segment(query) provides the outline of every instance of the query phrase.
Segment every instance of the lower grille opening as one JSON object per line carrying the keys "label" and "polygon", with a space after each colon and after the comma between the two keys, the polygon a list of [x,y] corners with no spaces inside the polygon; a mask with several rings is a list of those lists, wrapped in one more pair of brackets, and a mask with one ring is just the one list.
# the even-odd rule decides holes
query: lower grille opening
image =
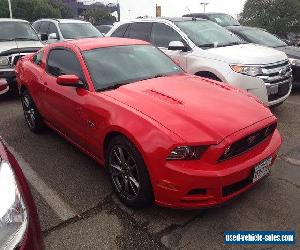
{"label": "lower grille opening", "polygon": [[282,97],[283,97],[288,94],[290,88],[290,84],[288,83],[284,83],[286,84],[282,84],[278,86],[278,93],[271,95],[268,96],[268,101],[274,101]]}
{"label": "lower grille opening", "polygon": [[243,180],[227,186],[223,187],[222,191],[223,197],[229,196],[230,195],[244,188],[252,183],[253,175],[252,173],[250,176]]}
{"label": "lower grille opening", "polygon": [[204,195],[208,192],[207,191],[206,189],[194,189],[190,190],[187,194],[188,195]]}

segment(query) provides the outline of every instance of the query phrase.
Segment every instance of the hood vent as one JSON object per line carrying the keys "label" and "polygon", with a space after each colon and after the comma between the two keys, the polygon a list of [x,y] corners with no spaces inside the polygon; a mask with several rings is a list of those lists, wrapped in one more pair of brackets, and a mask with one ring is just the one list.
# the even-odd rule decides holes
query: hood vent
{"label": "hood vent", "polygon": [[162,101],[172,104],[178,104],[183,105],[183,102],[179,100],[164,93],[159,92],[153,89],[151,90],[147,90],[144,92],[154,97],[156,97]]}

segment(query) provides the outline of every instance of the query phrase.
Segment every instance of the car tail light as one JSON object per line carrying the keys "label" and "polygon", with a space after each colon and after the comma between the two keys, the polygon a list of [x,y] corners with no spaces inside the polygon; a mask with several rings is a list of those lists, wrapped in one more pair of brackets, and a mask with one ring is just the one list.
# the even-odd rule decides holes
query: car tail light
{"label": "car tail light", "polygon": [[7,81],[4,79],[0,79],[0,91],[2,91],[6,89],[7,89],[8,85]]}
{"label": "car tail light", "polygon": [[4,161],[3,162],[0,157],[0,249],[13,249],[17,248],[22,241],[26,232],[28,225],[28,215],[26,206],[13,170],[8,162]]}

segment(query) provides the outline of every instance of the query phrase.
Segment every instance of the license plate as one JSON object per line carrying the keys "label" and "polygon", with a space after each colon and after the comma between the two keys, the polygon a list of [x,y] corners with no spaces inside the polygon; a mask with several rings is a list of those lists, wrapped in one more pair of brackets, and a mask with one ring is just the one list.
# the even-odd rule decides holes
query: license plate
{"label": "license plate", "polygon": [[254,170],[253,183],[256,182],[261,179],[265,176],[269,174],[271,170],[270,168],[272,161],[272,157],[270,157],[262,162],[257,166],[256,166]]}
{"label": "license plate", "polygon": [[279,90],[278,85],[273,85],[275,86],[270,86],[269,93],[271,95],[277,94]]}

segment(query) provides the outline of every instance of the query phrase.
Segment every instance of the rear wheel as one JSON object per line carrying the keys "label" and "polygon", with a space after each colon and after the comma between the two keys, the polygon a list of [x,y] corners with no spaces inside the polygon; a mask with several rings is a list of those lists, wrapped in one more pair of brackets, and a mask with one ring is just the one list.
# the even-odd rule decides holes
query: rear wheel
{"label": "rear wheel", "polygon": [[142,158],[140,154],[133,144],[123,136],[115,136],[109,143],[107,148],[106,161],[107,167],[109,171],[110,176],[113,188],[116,193],[121,201],[126,205],[130,207],[141,208],[150,205],[153,201],[152,185],[151,184],[147,169]]}
{"label": "rear wheel", "polygon": [[32,132],[37,133],[41,132],[44,128],[44,124],[40,115],[37,109],[31,96],[28,91],[29,90],[23,90],[21,94],[21,98],[24,114],[25,120],[29,128]]}

